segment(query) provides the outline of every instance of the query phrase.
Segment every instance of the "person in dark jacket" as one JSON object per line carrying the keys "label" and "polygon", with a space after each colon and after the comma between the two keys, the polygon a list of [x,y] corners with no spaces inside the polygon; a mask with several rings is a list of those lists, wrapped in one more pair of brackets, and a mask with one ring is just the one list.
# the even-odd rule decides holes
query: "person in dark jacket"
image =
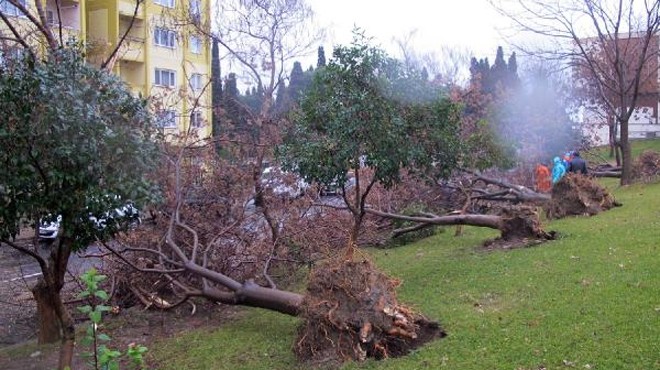
{"label": "person in dark jacket", "polygon": [[568,168],[568,172],[579,173],[586,175],[587,173],[587,164],[585,160],[581,158],[579,151],[575,151],[573,155],[573,158],[570,163]]}

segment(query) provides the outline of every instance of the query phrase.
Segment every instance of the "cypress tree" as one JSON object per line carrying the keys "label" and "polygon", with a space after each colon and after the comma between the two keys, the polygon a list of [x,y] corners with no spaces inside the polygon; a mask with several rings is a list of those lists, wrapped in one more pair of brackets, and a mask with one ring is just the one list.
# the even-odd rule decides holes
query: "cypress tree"
{"label": "cypress tree", "polygon": [[318,49],[318,55],[317,64],[317,68],[320,68],[326,66],[326,59],[324,50],[323,46],[320,46]]}
{"label": "cypress tree", "polygon": [[295,61],[293,67],[290,77],[290,82],[287,90],[288,92],[288,96],[291,101],[297,101],[300,93],[303,89],[305,76],[300,62]]}
{"label": "cypress tree", "polygon": [[218,154],[221,149],[218,139],[221,133],[221,127],[220,108],[222,104],[222,82],[220,64],[218,41],[214,39],[212,45],[212,56],[211,77],[212,99],[212,136],[215,140],[215,147]]}
{"label": "cypress tree", "polygon": [[517,66],[516,53],[514,52],[513,51],[508,60],[507,72],[508,82],[508,87],[517,87],[519,84],[520,79],[517,73]]}
{"label": "cypress tree", "polygon": [[229,74],[225,81],[224,85],[223,98],[222,97],[223,103],[222,105],[226,113],[227,120],[237,128],[241,125],[241,120],[238,101],[239,97],[239,91],[238,93],[236,74],[234,73],[229,73]]}

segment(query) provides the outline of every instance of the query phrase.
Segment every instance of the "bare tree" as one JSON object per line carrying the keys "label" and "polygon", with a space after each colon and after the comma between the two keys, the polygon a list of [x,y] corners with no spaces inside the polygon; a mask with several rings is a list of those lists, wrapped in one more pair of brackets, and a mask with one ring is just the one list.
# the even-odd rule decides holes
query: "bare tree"
{"label": "bare tree", "polygon": [[430,79],[438,83],[449,86],[463,85],[469,76],[469,72],[470,58],[472,53],[469,49],[460,47],[454,47],[447,45],[440,45],[439,50],[426,52],[418,50],[414,45],[416,34],[416,30],[412,30],[399,38],[395,37],[393,41],[398,48],[399,59],[408,67],[419,71],[426,70]]}
{"label": "bare tree", "polygon": [[246,119],[245,125],[238,130],[240,138],[220,138],[244,147],[242,161],[250,165],[253,178],[255,202],[270,225],[272,240],[278,240],[278,224],[263,196],[264,190],[261,178],[264,163],[272,158],[274,147],[279,143],[282,131],[286,122],[276,118],[273,106],[275,95],[278,85],[286,80],[289,65],[295,58],[307,55],[315,50],[315,46],[323,38],[323,30],[318,30],[312,25],[313,13],[310,7],[302,0],[252,1],[232,0],[220,2],[216,10],[217,23],[210,28],[202,22],[195,22],[191,18],[190,23],[198,26],[198,32],[205,33],[220,46],[222,59],[229,63],[229,69],[237,70],[240,80],[245,84],[254,87],[258,95],[259,103],[256,109],[240,102],[234,102]]}
{"label": "bare tree", "polygon": [[[580,78],[581,84],[589,86],[598,98],[597,102],[608,115],[614,118],[613,129],[618,126],[620,138],[617,142],[622,154],[622,169],[621,184],[629,184],[631,180],[632,161],[629,140],[629,119],[638,105],[647,83],[651,83],[651,77],[657,77],[658,39],[660,31],[660,3],[656,1],[620,0],[615,2],[598,0],[576,0],[556,1],[534,0],[490,0],[496,9],[511,20],[524,31],[530,32],[548,39],[549,46],[541,50],[526,50],[532,53],[546,57],[564,60]],[[657,94],[653,105],[657,104]]]}
{"label": "bare tree", "polygon": [[[216,16],[209,19],[195,9],[171,14],[178,26],[208,37],[219,45],[222,59],[238,76],[241,83],[255,88],[258,104],[251,105],[225,93],[240,117],[240,123],[237,118],[223,120],[223,132],[213,139],[221,142],[224,158],[200,156],[204,148],[178,148],[169,160],[170,175],[176,179],[169,187],[172,191],[169,207],[165,209],[167,223],[158,225],[159,230],[166,230],[163,244],[156,250],[142,247],[143,243],[132,238],[120,249],[125,252],[146,253],[145,257],[158,261],[159,268],[145,268],[126,260],[141,271],[158,272],[176,286],[182,302],[192,296],[201,296],[213,301],[262,307],[297,315],[302,295],[278,290],[268,269],[286,256],[286,248],[280,248],[283,244],[291,243],[290,226],[301,220],[308,222],[300,208],[288,209],[292,200],[275,196],[263,175],[264,166],[272,160],[274,148],[278,144],[286,122],[276,117],[273,107],[275,90],[286,79],[288,65],[295,58],[312,52],[323,33],[313,31],[311,8],[302,0],[254,1],[222,1],[215,10]],[[205,163],[197,184],[190,182],[184,173],[191,162]],[[201,211],[191,212],[189,202],[196,202],[200,195],[208,200]],[[207,180],[232,179],[221,186],[208,188]],[[250,268],[237,275],[235,269],[223,269],[233,263]],[[221,215],[212,226],[204,218],[214,214]],[[299,225],[295,235],[303,235],[309,226]],[[276,180],[287,186],[293,181],[285,176]],[[218,24],[210,25],[211,19],[216,19]],[[300,200],[304,209],[306,200]],[[138,296],[148,296],[135,291]]]}
{"label": "bare tree", "polygon": [[[315,50],[315,46],[323,37],[323,31],[315,28],[312,23],[313,13],[310,7],[302,0],[278,0],[274,1],[256,0],[250,1],[232,0],[221,2],[216,10],[217,24],[208,29],[215,30],[209,36],[219,44],[224,51],[223,59],[230,63],[229,69],[236,69],[241,71],[240,75],[245,84],[255,86],[263,95],[263,103],[259,112],[251,112],[260,116],[261,121],[268,118],[273,101],[275,91],[279,83],[287,78],[288,64],[296,58],[308,55]],[[204,31],[205,27],[200,27],[200,31]]]}

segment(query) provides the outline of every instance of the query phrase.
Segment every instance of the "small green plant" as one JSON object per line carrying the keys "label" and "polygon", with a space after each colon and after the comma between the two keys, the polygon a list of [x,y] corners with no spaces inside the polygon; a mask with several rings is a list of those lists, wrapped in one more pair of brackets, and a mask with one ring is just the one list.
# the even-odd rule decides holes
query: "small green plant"
{"label": "small green plant", "polygon": [[[106,279],[105,275],[99,274],[95,268],[92,268],[81,275],[81,279],[85,285],[85,290],[80,293],[79,297],[88,299],[90,304],[78,308],[78,310],[87,315],[91,322],[87,328],[85,337],[82,338],[81,344],[85,346],[91,346],[92,351],[83,353],[83,356],[90,358],[89,364],[96,370],[115,370],[119,369],[119,360],[122,355],[121,352],[110,348],[104,343],[108,342],[112,339],[108,335],[99,331],[104,313],[110,311],[111,307],[105,304],[109,299],[107,292],[100,288],[99,284]],[[135,368],[140,369],[144,368],[144,362],[143,355],[147,350],[146,346],[130,343],[126,355],[131,361]]]}

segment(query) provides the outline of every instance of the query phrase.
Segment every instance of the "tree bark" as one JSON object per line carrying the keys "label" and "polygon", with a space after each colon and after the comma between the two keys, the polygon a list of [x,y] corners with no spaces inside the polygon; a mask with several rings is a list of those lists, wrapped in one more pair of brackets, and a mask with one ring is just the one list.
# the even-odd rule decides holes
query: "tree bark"
{"label": "tree bark", "polygon": [[58,369],[70,368],[72,364],[72,359],[75,342],[75,324],[63,302],[60,294],[64,284],[64,278],[67,270],[68,262],[71,251],[71,242],[68,238],[62,237],[56,246],[54,246],[48,259],[48,263],[42,267],[42,277],[31,291],[37,303],[37,311],[39,322],[38,344],[55,342],[61,339],[62,343],[59,360]]}
{"label": "tree bark", "polygon": [[377,216],[393,219],[408,221],[425,223],[437,225],[468,225],[502,230],[503,226],[502,217],[493,215],[476,215],[472,214],[428,217],[421,217],[400,215],[383,212],[372,209],[367,209],[366,212]]}
{"label": "tree bark", "polygon": [[291,292],[275,289],[265,288],[251,281],[247,281],[236,295],[240,298],[238,303],[253,307],[263,308],[286,314],[293,316],[299,316],[301,305],[303,299],[303,295]]}
{"label": "tree bark", "polygon": [[43,278],[41,278],[32,290],[37,306],[38,328],[38,343],[40,344],[53,343],[59,341],[62,337],[62,328],[60,320],[55,309],[55,302],[56,298],[53,289],[50,288]]}
{"label": "tree bark", "polygon": [[621,172],[615,171],[599,171],[595,172],[591,172],[589,173],[595,177],[600,177],[617,178],[621,178]]}
{"label": "tree bark", "polygon": [[628,185],[632,183],[632,161],[631,146],[629,140],[629,127],[628,120],[623,121],[625,122],[621,122],[621,138],[620,142],[622,161],[621,181],[620,182],[621,185]]}

